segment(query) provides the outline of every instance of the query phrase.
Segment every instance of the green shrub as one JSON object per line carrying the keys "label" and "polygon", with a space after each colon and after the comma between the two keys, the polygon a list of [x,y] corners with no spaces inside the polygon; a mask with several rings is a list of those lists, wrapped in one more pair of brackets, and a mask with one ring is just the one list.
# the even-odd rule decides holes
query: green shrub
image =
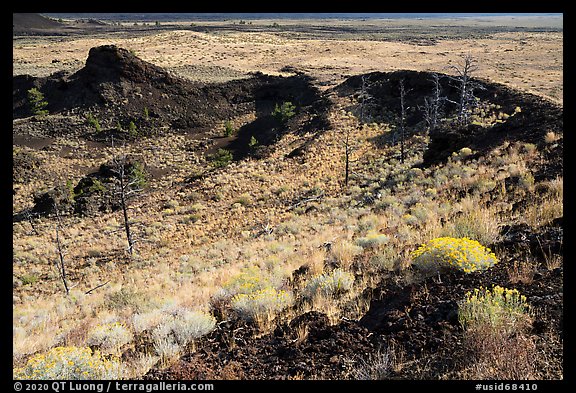
{"label": "green shrub", "polygon": [[370,266],[378,270],[389,271],[393,271],[399,258],[396,252],[393,248],[389,247],[376,254],[371,256],[369,262]]}
{"label": "green shrub", "polygon": [[280,106],[276,104],[274,109],[272,115],[279,123],[284,124],[288,122],[295,114],[295,106],[291,102],[287,101]]}
{"label": "green shrub", "polygon": [[87,124],[95,128],[96,132],[100,132],[101,131],[101,127],[98,120],[90,113],[88,113],[87,112],[86,117]]}
{"label": "green shrub", "polygon": [[188,309],[183,307],[178,307],[172,310],[155,310],[139,314],[135,314],[132,319],[132,324],[135,331],[139,333],[146,332],[152,332],[153,339],[162,345],[162,341],[171,341],[180,346],[184,346],[193,340],[201,337],[209,333],[214,329],[216,321],[212,315],[207,313]]}
{"label": "green shrub", "polygon": [[49,114],[48,110],[45,109],[48,104],[44,99],[44,95],[36,88],[32,88],[27,91],[28,99],[32,114],[36,116],[43,116]]}
{"label": "green shrub", "polygon": [[470,148],[466,147],[464,147],[460,149],[457,154],[459,159],[460,158],[463,159],[473,154],[473,152]]}
{"label": "green shrub", "polygon": [[498,218],[493,210],[482,207],[477,207],[476,209],[465,212],[445,224],[440,234],[442,236],[458,238],[466,238],[474,240],[487,245],[495,244],[501,238],[500,231],[501,225]]}
{"label": "green shrub", "polygon": [[98,192],[102,193],[107,191],[107,189],[105,185],[99,180],[94,178],[93,183],[88,189],[89,192],[94,193],[98,193]]}
{"label": "green shrub", "polygon": [[467,378],[481,380],[485,379],[520,380],[534,379],[538,372],[538,365],[536,361],[538,354],[538,349],[530,331],[531,325],[531,313],[525,297],[516,290],[493,286],[492,290],[481,288],[468,292],[459,305],[458,318],[464,329],[462,345],[467,355]]}
{"label": "green shrub", "polygon": [[320,275],[311,279],[306,285],[303,292],[304,296],[311,299],[318,295],[321,295],[329,297],[335,297],[350,290],[354,282],[354,276],[350,273],[338,268],[331,272]]}
{"label": "green shrub", "polygon": [[232,277],[225,283],[221,291],[215,299],[219,298],[230,304],[231,309],[241,318],[261,326],[274,319],[275,315],[293,303],[293,295],[289,292],[277,289],[281,284],[282,278],[274,275],[269,276],[259,269],[255,267],[251,267]]}
{"label": "green shrub", "polygon": [[139,135],[136,124],[131,120],[129,124],[128,125],[128,133],[130,137],[135,138]]}
{"label": "green shrub", "polygon": [[83,380],[106,379],[120,379],[122,368],[120,362],[114,359],[106,359],[98,352],[93,353],[90,348],[70,347],[56,347],[44,354],[38,354],[29,359],[24,367],[14,370],[14,379],[51,380]]}
{"label": "green shrub", "polygon": [[535,180],[531,172],[527,172],[517,177],[519,180],[518,179],[519,186],[526,190],[530,191],[534,189],[534,186]]}
{"label": "green shrub", "polygon": [[403,222],[408,225],[413,226],[417,226],[420,224],[420,220],[416,216],[409,214],[404,214],[402,217]]}
{"label": "green shrub", "polygon": [[167,365],[170,360],[177,358],[190,343],[194,343],[194,340],[206,335],[214,329],[216,322],[215,318],[211,315],[206,313],[192,310],[185,308],[179,307],[172,310],[164,310],[143,314],[133,320],[135,328],[139,331],[149,331],[151,334],[153,346],[155,353],[160,356],[164,365]]}
{"label": "green shrub", "polygon": [[271,286],[271,283],[263,277],[259,269],[253,268],[246,269],[242,272],[234,276],[225,283],[222,289],[230,296],[238,294],[250,294],[264,289]]}
{"label": "green shrub", "polygon": [[133,187],[138,188],[144,188],[147,184],[146,174],[143,163],[138,162],[133,162],[129,170],[129,180],[133,185]]}
{"label": "green shrub", "polygon": [[182,346],[177,343],[172,327],[173,317],[169,318],[168,319],[164,313],[164,319],[155,326],[151,331],[151,335],[156,354],[161,356],[164,359],[169,358],[176,354],[179,354],[182,350]]}
{"label": "green shrub", "polygon": [[249,142],[248,146],[250,149],[254,149],[258,144],[258,143],[257,139],[253,136],[251,136],[251,138]]}
{"label": "green shrub", "polygon": [[225,131],[224,132],[226,137],[229,137],[235,134],[235,130],[234,129],[231,121],[227,121],[224,123],[225,129]]}
{"label": "green shrub", "polygon": [[20,277],[20,279],[22,283],[22,285],[32,285],[36,283],[39,279],[39,278],[36,274],[32,273],[30,274],[25,274]]}
{"label": "green shrub", "polygon": [[156,309],[152,310],[152,311],[134,314],[132,317],[132,326],[135,332],[135,333],[139,334],[146,331],[151,331],[155,327],[159,325],[165,318],[165,314],[161,310]]}
{"label": "green shrub", "polygon": [[427,243],[422,245],[416,250],[411,253],[414,265],[422,271],[434,272],[446,269],[456,269],[468,273],[480,270],[485,270],[491,267],[498,262],[494,253],[489,249],[482,246],[479,242],[465,238],[442,237],[433,239]]}
{"label": "green shrub", "polygon": [[111,309],[119,310],[124,308],[130,307],[136,310],[140,309],[147,301],[142,293],[126,287],[124,287],[119,290],[106,294],[106,305]]}
{"label": "green shrub", "polygon": [[191,310],[185,310],[173,318],[172,329],[178,342],[184,345],[184,344],[201,337],[211,332],[215,327],[216,323],[216,319],[210,314],[203,312]]}
{"label": "green shrub", "polygon": [[233,159],[233,156],[231,152],[225,149],[218,149],[218,151],[212,155],[210,157],[211,165],[215,167],[215,168],[219,168],[227,166]]}
{"label": "green shrub", "polygon": [[233,202],[234,203],[232,204],[237,203],[243,206],[250,206],[252,203],[252,199],[249,194],[245,193],[236,198]]}
{"label": "green shrub", "polygon": [[476,179],[472,185],[472,191],[479,194],[483,194],[488,193],[495,189],[498,184],[493,180],[494,179],[481,177],[481,178]]}

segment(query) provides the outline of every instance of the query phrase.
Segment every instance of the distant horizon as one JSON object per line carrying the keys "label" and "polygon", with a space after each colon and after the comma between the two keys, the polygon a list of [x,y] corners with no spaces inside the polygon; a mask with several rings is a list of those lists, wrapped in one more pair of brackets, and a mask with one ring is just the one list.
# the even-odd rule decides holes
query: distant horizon
{"label": "distant horizon", "polygon": [[563,13],[41,13],[42,15],[54,18],[85,19],[118,20],[140,20],[153,21],[158,19],[163,20],[215,20],[238,19],[357,19],[420,19],[453,18],[498,17],[538,17],[542,16],[559,17],[563,17]]}

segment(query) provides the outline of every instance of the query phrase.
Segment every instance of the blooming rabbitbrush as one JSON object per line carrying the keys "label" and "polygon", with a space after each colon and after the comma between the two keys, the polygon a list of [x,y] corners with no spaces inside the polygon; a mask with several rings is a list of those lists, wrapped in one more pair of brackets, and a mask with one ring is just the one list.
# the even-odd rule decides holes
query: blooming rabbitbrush
{"label": "blooming rabbitbrush", "polygon": [[416,250],[411,253],[414,265],[423,270],[431,270],[456,269],[468,273],[480,270],[485,270],[495,265],[498,261],[497,257],[490,249],[483,246],[477,241],[466,238],[439,237],[431,240],[427,243],[422,245]]}

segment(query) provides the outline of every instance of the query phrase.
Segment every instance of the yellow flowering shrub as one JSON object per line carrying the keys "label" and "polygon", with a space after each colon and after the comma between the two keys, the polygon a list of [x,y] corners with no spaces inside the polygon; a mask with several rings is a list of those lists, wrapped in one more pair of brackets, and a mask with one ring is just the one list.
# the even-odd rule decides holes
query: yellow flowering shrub
{"label": "yellow flowering shrub", "polygon": [[271,284],[264,278],[259,270],[255,268],[249,268],[236,275],[226,282],[223,288],[225,292],[232,295],[239,294],[247,294],[259,291],[267,287]]}
{"label": "yellow flowering shrub", "polygon": [[491,267],[498,262],[495,255],[490,249],[483,246],[477,241],[466,238],[439,237],[431,240],[427,243],[422,245],[416,250],[411,253],[414,265],[418,268],[425,271],[436,271],[444,269],[457,269],[467,273],[473,272],[479,270],[485,270]]}
{"label": "yellow flowering shrub", "polygon": [[27,363],[24,367],[14,370],[14,379],[51,380],[82,380],[105,379],[121,379],[121,365],[119,361],[112,359],[106,359],[98,352],[93,353],[91,349],[86,347],[55,347],[46,353],[37,355],[29,359]]}
{"label": "yellow flowering shrub", "polygon": [[525,296],[520,294],[518,290],[514,289],[509,289],[498,286],[493,286],[492,290],[485,288],[476,289],[467,293],[464,299],[459,306],[459,320],[463,327],[467,329],[481,325],[488,326],[493,329],[509,333],[515,330],[519,324],[525,321],[528,314],[529,308]]}
{"label": "yellow flowering shrub", "polygon": [[293,304],[293,296],[291,292],[279,289],[283,283],[281,275],[267,274],[256,267],[251,267],[232,277],[225,283],[219,293],[214,296],[213,299],[224,301],[230,305],[230,309],[237,315],[243,319],[260,324],[271,321],[278,313]]}

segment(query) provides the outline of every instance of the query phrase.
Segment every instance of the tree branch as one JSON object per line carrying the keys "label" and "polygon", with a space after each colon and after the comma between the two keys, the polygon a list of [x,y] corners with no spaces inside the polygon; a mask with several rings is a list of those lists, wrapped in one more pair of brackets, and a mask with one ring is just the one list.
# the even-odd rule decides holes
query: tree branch
{"label": "tree branch", "polygon": [[97,289],[98,289],[108,284],[111,280],[110,280],[106,281],[106,282],[95,287],[84,293],[87,295],[96,290]]}

